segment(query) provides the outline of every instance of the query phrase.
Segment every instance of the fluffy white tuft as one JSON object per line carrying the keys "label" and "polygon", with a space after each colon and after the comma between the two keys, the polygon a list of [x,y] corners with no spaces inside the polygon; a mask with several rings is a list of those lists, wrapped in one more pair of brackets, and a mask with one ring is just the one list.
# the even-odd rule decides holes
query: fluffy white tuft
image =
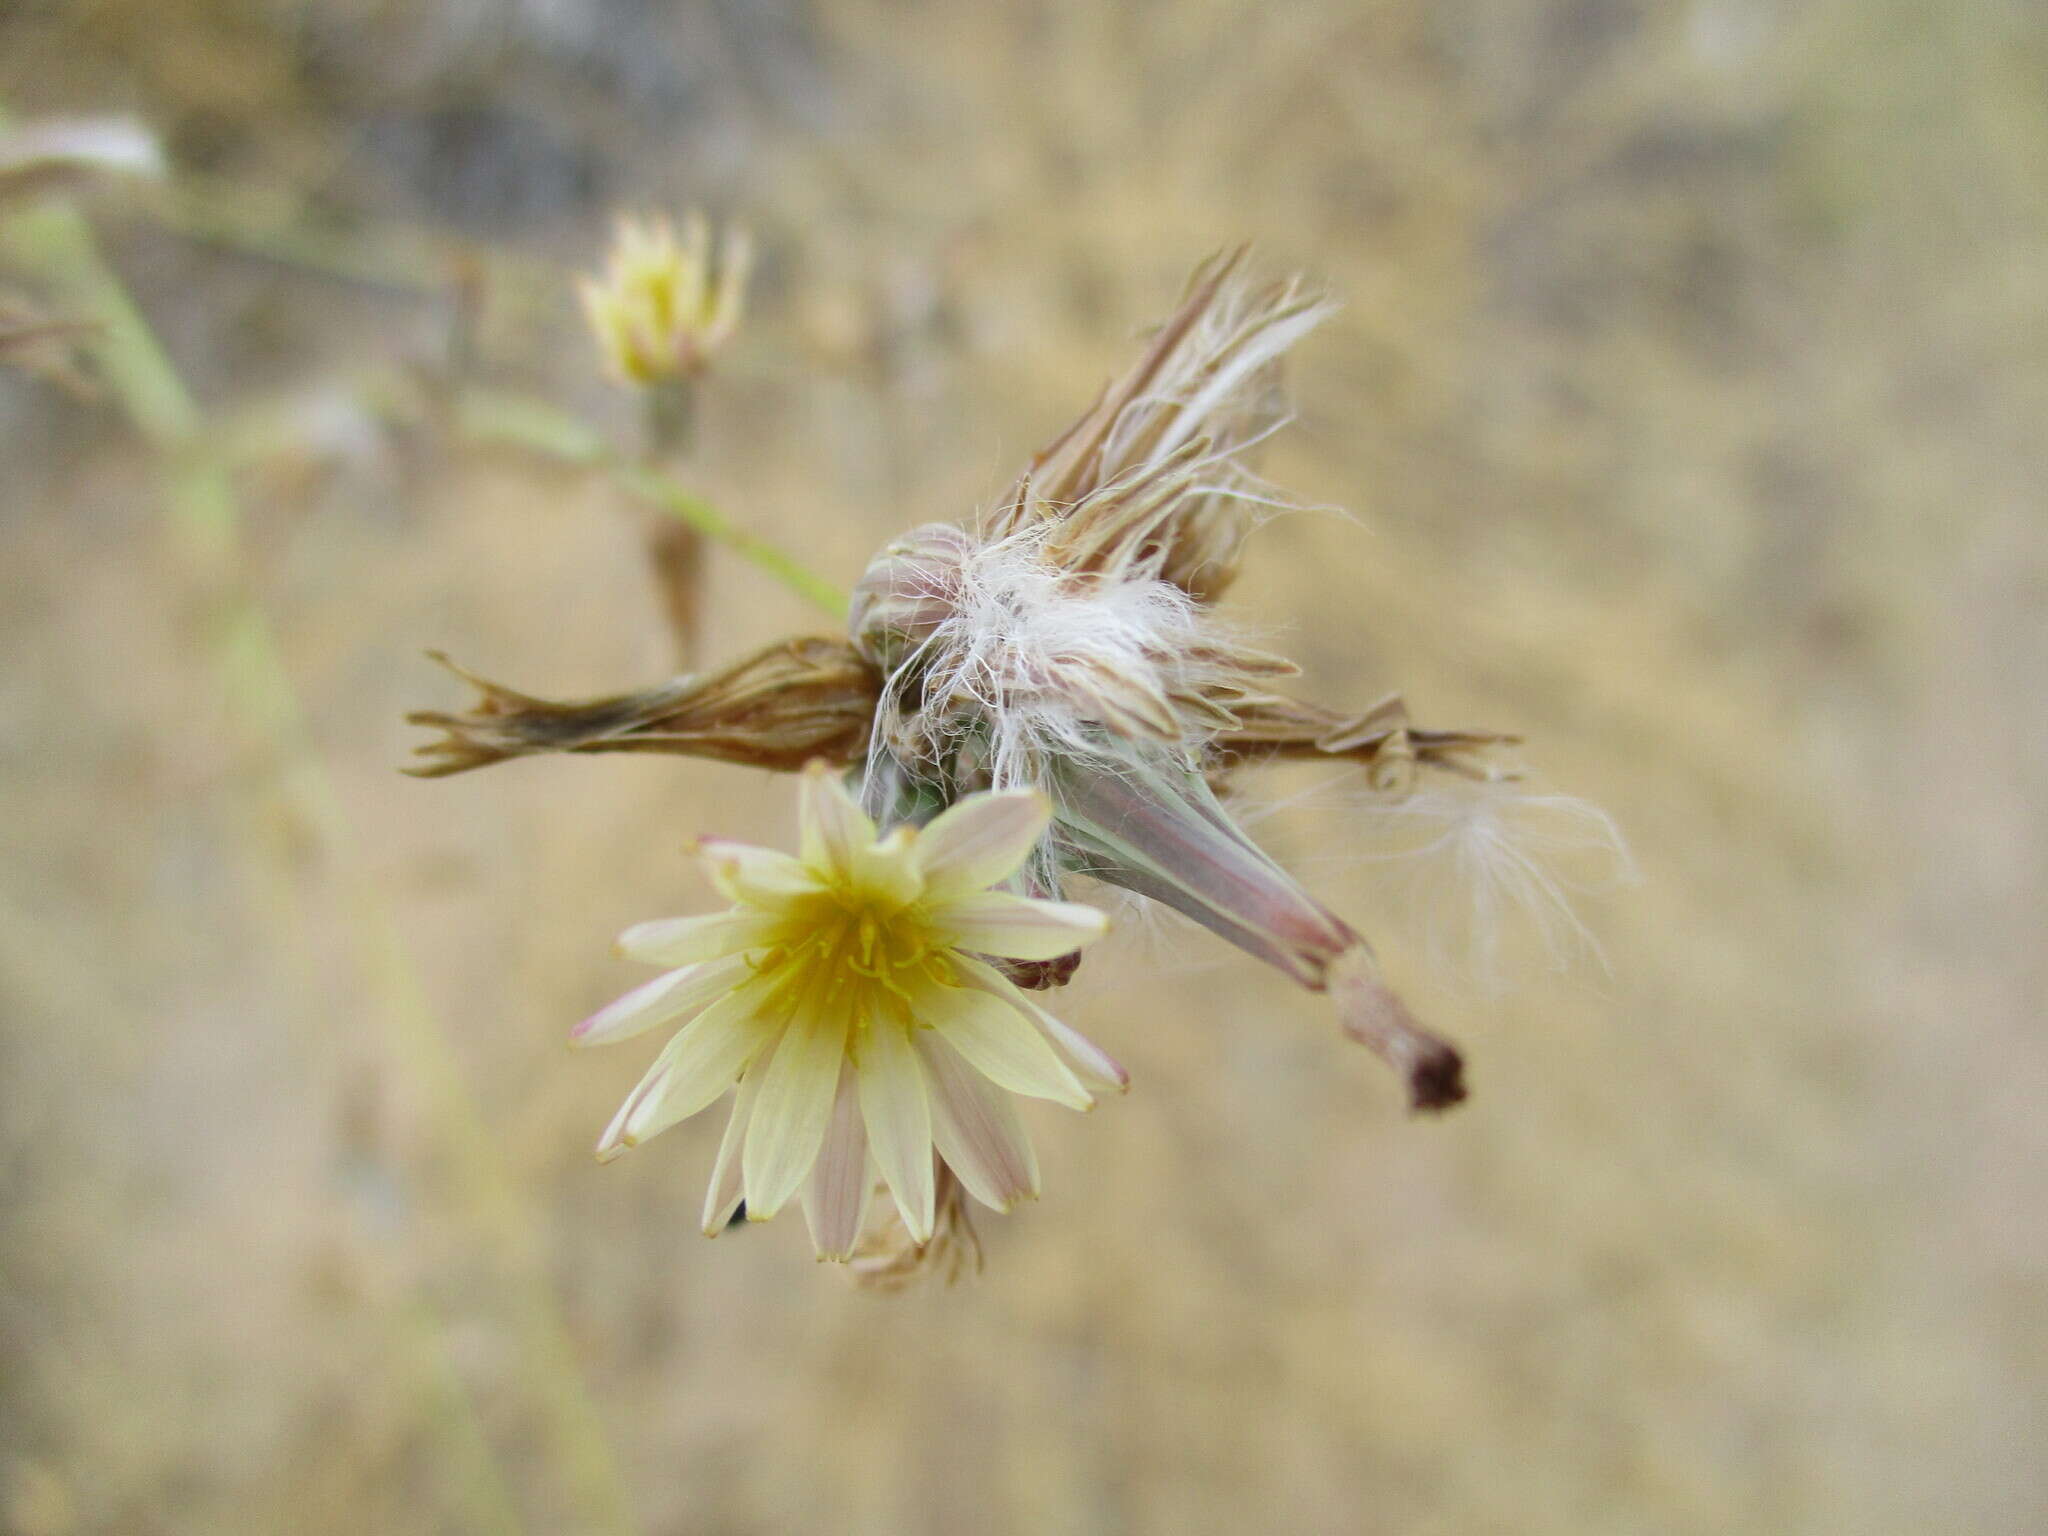
{"label": "fluffy white tuft", "polygon": [[1369,801],[1356,812],[1362,829],[1379,850],[1356,856],[1374,866],[1392,907],[1424,930],[1422,936],[1440,964],[1461,961],[1483,990],[1498,991],[1501,985],[1504,936],[1521,924],[1538,940],[1554,971],[1587,959],[1605,973],[1608,962],[1596,938],[1577,913],[1575,898],[1634,883],[1639,876],[1625,840],[1610,816],[1595,805],[1574,797],[1532,793],[1512,781],[1419,790],[1398,802]]}
{"label": "fluffy white tuft", "polygon": [[[1214,682],[1221,669],[1210,659],[1219,639],[1216,623],[1187,593],[1163,580],[1080,577],[1045,560],[1040,550],[1053,525],[1041,523],[974,550],[964,560],[953,606],[890,683],[915,676],[923,704],[915,710],[922,755],[937,764],[963,749],[974,752],[996,789],[1041,784],[1050,755],[1087,758],[1098,753],[1105,729],[1124,737],[1130,717],[1158,716],[1160,745],[1177,751],[1199,745],[1171,703]],[[884,708],[893,713],[901,701],[891,697]]]}
{"label": "fluffy white tuft", "polygon": [[[1128,445],[1145,439],[1145,457],[1163,460],[1196,435],[1207,434],[1227,453],[1235,454],[1266,436],[1285,419],[1285,410],[1276,365],[1288,350],[1335,312],[1337,305],[1327,298],[1303,299],[1291,283],[1276,291],[1236,278],[1222,284],[1183,347],[1177,349],[1151,390],[1125,404],[1111,430],[1104,456],[1112,466],[1137,462]],[[1152,435],[1156,417],[1168,416],[1164,432]]]}
{"label": "fluffy white tuft", "polygon": [[1102,454],[1106,484],[1163,462],[1196,437],[1206,437],[1213,446],[1194,466],[1196,477],[1178,514],[1185,525],[1220,522],[1236,535],[1213,553],[1216,559],[1231,564],[1248,532],[1274,514],[1304,509],[1301,502],[1264,479],[1251,466],[1257,449],[1292,420],[1281,384],[1281,360],[1293,346],[1337,311],[1338,305],[1327,297],[1305,298],[1292,283],[1279,288],[1257,288],[1240,277],[1225,282],[1200,316],[1186,344],[1176,349],[1149,390],[1126,401],[1109,429]]}

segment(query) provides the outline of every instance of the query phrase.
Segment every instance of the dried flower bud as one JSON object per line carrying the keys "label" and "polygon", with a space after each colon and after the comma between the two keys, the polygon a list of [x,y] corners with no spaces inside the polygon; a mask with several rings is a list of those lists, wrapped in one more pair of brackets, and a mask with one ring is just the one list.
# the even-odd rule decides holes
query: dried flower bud
{"label": "dried flower bud", "polygon": [[721,237],[714,263],[709,225],[700,212],[686,215],[680,237],[668,220],[621,217],[602,277],[579,279],[579,291],[589,324],[611,372],[621,383],[638,387],[699,376],[736,329],[742,317],[751,262],[751,241],[744,230],[729,225]]}
{"label": "dried flower bud", "polygon": [[959,605],[964,565],[976,542],[962,529],[947,523],[921,525],[891,542],[873,560],[853,591],[849,623],[853,643],[863,656],[885,672],[894,672],[925,644]]}
{"label": "dried flower bud", "polygon": [[961,1183],[942,1162],[935,1172],[935,1216],[933,1234],[922,1244],[915,1241],[896,1212],[889,1208],[879,1224],[865,1232],[848,1265],[857,1286],[883,1292],[899,1291],[931,1276],[951,1285],[967,1274],[978,1274],[983,1266],[983,1253]]}
{"label": "dried flower bud", "polygon": [[1344,1032],[1376,1053],[1401,1076],[1415,1111],[1445,1110],[1465,1098],[1460,1055],[1449,1043],[1421,1028],[1382,980],[1367,940],[1306,892],[1235,825],[1193,766],[1175,766],[1133,754],[1122,760],[1097,764],[1062,760],[1054,770],[1055,830],[1072,864],[1097,878],[1170,906],[1310,989],[1333,997]]}
{"label": "dried flower bud", "polygon": [[685,676],[642,692],[564,703],[527,695],[478,677],[438,653],[429,653],[479,690],[481,700],[463,715],[424,710],[407,715],[408,723],[444,729],[448,735],[417,750],[428,761],[405,771],[421,777],[445,776],[520,756],[554,752],[665,752],[793,772],[815,757],[846,765],[864,756],[880,691],[880,677],[845,641],[811,637],[777,644],[717,673]]}

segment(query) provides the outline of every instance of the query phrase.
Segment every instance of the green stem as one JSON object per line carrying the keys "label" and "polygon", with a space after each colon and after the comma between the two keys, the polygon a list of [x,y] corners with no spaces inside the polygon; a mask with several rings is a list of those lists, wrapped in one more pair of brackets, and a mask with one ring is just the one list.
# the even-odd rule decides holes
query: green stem
{"label": "green stem", "polygon": [[728,548],[841,622],[850,608],[847,594],[810,570],[777,545],[742,528],[710,502],[690,491],[668,474],[619,454],[582,420],[530,398],[472,389],[462,399],[460,418],[465,435],[478,442],[511,444],[564,462],[602,470],[628,492]]}

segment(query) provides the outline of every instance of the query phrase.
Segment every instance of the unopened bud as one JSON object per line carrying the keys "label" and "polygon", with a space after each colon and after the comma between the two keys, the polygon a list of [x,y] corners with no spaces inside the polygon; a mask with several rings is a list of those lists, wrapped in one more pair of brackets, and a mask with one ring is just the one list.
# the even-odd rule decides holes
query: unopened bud
{"label": "unopened bud", "polygon": [[893,541],[876,556],[854,589],[849,624],[853,643],[862,655],[886,673],[893,673],[958,607],[963,569],[975,543],[965,531],[951,524],[935,523],[919,526]]}
{"label": "unopened bud", "polygon": [[684,219],[680,236],[668,220],[620,218],[602,277],[581,278],[578,290],[590,325],[610,371],[623,384],[640,387],[699,376],[736,330],[744,310],[746,286],[751,266],[751,243],[745,231],[731,226],[722,233],[714,263],[710,228],[701,214],[693,212]]}

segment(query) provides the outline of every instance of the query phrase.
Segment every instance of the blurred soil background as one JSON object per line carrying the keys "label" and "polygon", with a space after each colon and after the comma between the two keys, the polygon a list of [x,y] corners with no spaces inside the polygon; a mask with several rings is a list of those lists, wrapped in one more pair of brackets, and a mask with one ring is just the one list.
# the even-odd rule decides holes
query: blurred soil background
{"label": "blurred soil background", "polygon": [[[0,14],[0,98],[12,116],[129,111],[163,136],[167,183],[97,188],[81,206],[205,412],[195,451],[229,459],[242,522],[231,542],[166,513],[166,470],[111,401],[0,376],[0,1529],[63,1532],[2035,1532],[2048,1508],[2048,973],[2038,932],[2048,893],[2048,541],[2041,492],[2048,404],[2048,17],[2017,0],[1385,0],[1372,4],[890,5],[20,0]],[[673,661],[631,509],[597,476],[462,442],[436,413],[451,376],[526,391],[632,433],[581,332],[567,273],[597,262],[614,209],[697,205],[747,220],[762,247],[749,322],[708,386],[691,484],[843,584],[893,531],[972,513],[1090,399],[1203,254],[1250,237],[1266,270],[1309,270],[1347,306],[1295,354],[1299,418],[1267,462],[1280,484],[1356,515],[1283,518],[1259,536],[1232,607],[1306,663],[1311,695],[1357,707],[1398,686],[1422,723],[1519,730],[1545,785],[1607,807],[1631,838],[1641,883],[1584,903],[1611,965],[1554,975],[1535,936],[1508,937],[1504,994],[1432,959],[1430,921],[1378,864],[1358,787],[1288,772],[1247,787],[1287,803],[1261,829],[1379,943],[1417,1010],[1469,1047],[1474,1101],[1421,1123],[1315,999],[1197,937],[1132,935],[1088,960],[1063,1009],[1132,1067],[1136,1090],[1082,1120],[1038,1105],[1046,1198],[983,1231],[981,1277],[878,1298],[813,1265],[795,1216],[707,1245],[694,1229],[719,1126],[696,1121],[604,1169],[588,1150],[649,1051],[568,1055],[566,1027],[640,976],[608,953],[625,922],[707,902],[682,846],[701,830],[785,842],[794,799],[766,775],[667,758],[542,759],[430,784],[394,772],[421,738],[400,715],[462,699],[423,648],[558,697],[652,683]],[[829,624],[752,568],[714,552],[706,660]]]}

